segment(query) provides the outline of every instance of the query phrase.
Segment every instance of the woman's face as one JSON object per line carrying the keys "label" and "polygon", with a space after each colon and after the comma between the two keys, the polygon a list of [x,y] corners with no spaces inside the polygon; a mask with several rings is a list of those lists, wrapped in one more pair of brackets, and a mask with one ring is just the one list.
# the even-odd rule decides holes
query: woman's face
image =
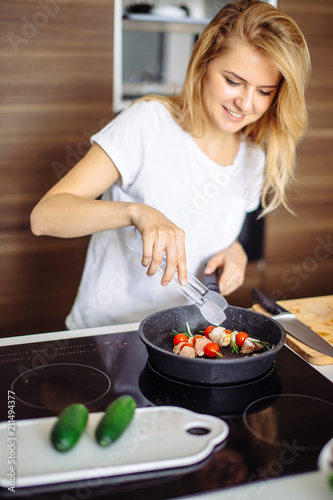
{"label": "woman's face", "polygon": [[258,120],[269,107],[275,95],[281,76],[276,66],[265,56],[248,44],[238,43],[234,48],[208,62],[206,73],[203,80],[203,102],[207,117],[209,130],[222,131],[228,133],[236,133],[245,126]]}

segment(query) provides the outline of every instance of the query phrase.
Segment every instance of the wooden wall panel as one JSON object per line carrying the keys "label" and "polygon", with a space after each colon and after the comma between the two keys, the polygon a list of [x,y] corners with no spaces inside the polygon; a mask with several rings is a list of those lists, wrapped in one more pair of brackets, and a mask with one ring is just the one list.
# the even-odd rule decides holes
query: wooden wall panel
{"label": "wooden wall panel", "polygon": [[287,263],[279,263],[267,266],[265,273],[265,289],[274,300],[284,300],[302,297],[308,297],[332,295],[332,283],[333,267],[332,258],[324,261],[319,261],[311,255],[307,258],[300,261],[295,260]]}
{"label": "wooden wall panel", "polygon": [[112,118],[112,50],[113,0],[55,0],[48,2],[29,0],[4,0],[1,5],[0,35],[0,144],[1,148],[0,169],[0,335],[14,335],[63,329],[65,317],[69,311],[76,293],[84,262],[88,238],[69,240],[36,237],[30,232],[29,219],[31,210],[44,193],[84,155],[89,147],[89,137]]}
{"label": "wooden wall panel", "polygon": [[[332,173],[333,155],[333,136],[331,137],[322,132],[322,129],[317,129],[313,132],[309,131],[304,139],[298,148],[298,164],[296,170],[296,181],[289,196],[291,205],[295,207],[295,211],[298,212],[297,207],[302,206],[315,206],[319,205],[328,207],[328,211],[332,209],[333,188],[333,177]],[[332,216],[332,211],[327,214]]]}
{"label": "wooden wall panel", "polygon": [[1,278],[0,287],[1,336],[18,335],[24,333],[32,333],[65,329],[64,318],[68,313],[75,297],[79,277],[82,272],[85,257],[88,238],[83,238],[68,240],[44,237],[36,238],[28,230],[10,231],[2,241],[0,247],[0,274]]}
{"label": "wooden wall panel", "polygon": [[295,207],[297,210],[297,217],[283,211],[273,214],[267,219],[265,241],[265,257],[267,265],[273,264],[279,262],[287,262],[305,259],[309,256],[322,252],[316,250],[318,246],[327,247],[327,258],[331,258],[333,254],[333,248],[330,249],[332,237],[332,229],[333,211],[331,206],[329,214],[326,206],[313,206],[301,206]]}

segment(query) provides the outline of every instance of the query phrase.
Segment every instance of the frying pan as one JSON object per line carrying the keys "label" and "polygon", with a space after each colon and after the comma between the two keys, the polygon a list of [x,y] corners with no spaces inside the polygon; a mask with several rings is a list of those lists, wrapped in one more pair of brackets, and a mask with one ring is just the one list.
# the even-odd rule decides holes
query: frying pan
{"label": "frying pan", "polygon": [[223,326],[231,330],[246,331],[249,336],[269,343],[274,346],[271,350],[257,351],[255,355],[244,356],[232,354],[230,347],[222,348],[223,357],[209,358],[204,357],[188,358],[173,354],[173,329],[180,331],[188,322],[193,334],[197,334],[205,328],[208,324],[201,314],[199,309],[194,305],[166,309],[152,314],[142,321],[139,326],[139,335],[146,347],[151,365],[160,372],[177,380],[199,384],[220,385],[238,383],[260,377],[270,369],[279,350],[283,347],[286,336],[285,330],[276,322],[270,318],[259,313],[239,307],[229,306],[224,310],[226,317]]}

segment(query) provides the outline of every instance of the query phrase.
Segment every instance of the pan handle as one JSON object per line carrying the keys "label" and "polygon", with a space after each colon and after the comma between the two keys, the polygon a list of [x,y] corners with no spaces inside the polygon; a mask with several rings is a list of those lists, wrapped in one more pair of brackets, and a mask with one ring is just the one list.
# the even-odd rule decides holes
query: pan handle
{"label": "pan handle", "polygon": [[[204,283],[206,287],[210,290],[215,292],[220,293],[219,280],[219,274],[218,267],[213,273],[204,275]],[[205,266],[206,268],[206,263]]]}

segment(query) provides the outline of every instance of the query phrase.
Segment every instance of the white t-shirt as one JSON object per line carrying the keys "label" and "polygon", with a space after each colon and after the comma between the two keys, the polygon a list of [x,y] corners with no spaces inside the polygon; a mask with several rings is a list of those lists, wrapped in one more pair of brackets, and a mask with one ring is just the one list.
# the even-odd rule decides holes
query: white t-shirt
{"label": "white t-shirt", "polygon": [[[174,223],[185,231],[187,269],[203,281],[205,264],[211,256],[230,245],[239,235],[246,213],[255,210],[259,203],[265,158],[264,151],[243,139],[233,165],[220,166],[208,158],[198,146],[189,133],[185,132],[174,120],[166,107],[156,101],[136,103],[124,111],[92,138],[110,157],[121,174],[121,179],[107,190],[103,196],[104,200],[145,203],[159,210]],[[68,328],[73,329],[141,321],[154,311],[189,303],[171,283],[166,287],[161,286],[159,274],[149,278],[139,256],[126,247],[125,238],[133,228],[128,227],[94,234],[91,238],[87,254],[85,266],[77,296],[71,312],[66,321]]]}

